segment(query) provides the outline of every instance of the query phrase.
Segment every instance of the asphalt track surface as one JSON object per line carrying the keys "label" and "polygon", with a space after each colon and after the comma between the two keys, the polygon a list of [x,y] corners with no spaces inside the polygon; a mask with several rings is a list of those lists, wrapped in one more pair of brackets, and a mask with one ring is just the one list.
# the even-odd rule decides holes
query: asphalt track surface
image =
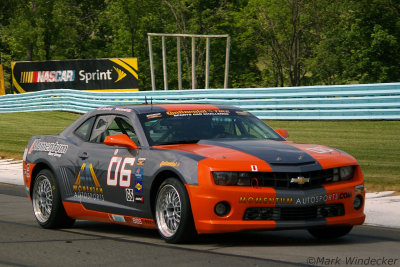
{"label": "asphalt track surface", "polygon": [[304,230],[249,232],[200,236],[198,240],[192,244],[178,245],[168,244],[161,240],[156,230],[147,230],[111,224],[81,221],[76,222],[73,228],[53,230],[40,229],[34,218],[30,202],[26,196],[23,186],[4,184],[0,184],[0,266],[190,266],[352,266],[400,266],[400,229],[365,226],[356,227],[349,235],[339,239],[328,241],[315,240]]}

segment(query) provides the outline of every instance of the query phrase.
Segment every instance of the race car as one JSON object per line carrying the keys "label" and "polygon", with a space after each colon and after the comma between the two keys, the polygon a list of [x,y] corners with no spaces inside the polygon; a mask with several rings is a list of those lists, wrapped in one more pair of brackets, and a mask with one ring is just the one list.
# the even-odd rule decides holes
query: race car
{"label": "race car", "polygon": [[178,243],[191,241],[199,234],[234,232],[250,230],[291,229],[306,229],[316,238],[335,238],[348,234],[354,225],[361,225],[365,220],[364,209],[365,194],[362,172],[355,158],[340,150],[320,145],[297,144],[286,140],[288,133],[282,129],[272,129],[259,119],[248,112],[232,106],[203,104],[145,104],[141,105],[100,107],[83,115],[57,136],[45,135],[32,137],[26,147],[23,159],[23,172],[25,186],[32,203],[34,215],[42,228],[56,228],[70,226],[78,219],[115,223],[146,228],[157,228],[165,242]]}

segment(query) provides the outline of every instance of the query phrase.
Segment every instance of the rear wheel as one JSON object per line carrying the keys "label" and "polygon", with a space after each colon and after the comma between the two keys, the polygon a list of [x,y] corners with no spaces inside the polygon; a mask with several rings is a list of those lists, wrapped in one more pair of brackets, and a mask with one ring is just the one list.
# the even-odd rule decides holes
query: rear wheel
{"label": "rear wheel", "polygon": [[58,188],[56,184],[54,175],[50,170],[44,169],[38,173],[34,181],[33,189],[32,194],[32,203],[34,214],[40,226],[44,228],[55,228],[65,226],[70,226],[76,221],[68,217],[65,211],[61,201],[61,196]]}
{"label": "rear wheel", "polygon": [[353,226],[328,226],[326,227],[321,227],[308,229],[309,233],[315,237],[321,239],[333,239],[341,237],[346,235],[352,230]]}
{"label": "rear wheel", "polygon": [[159,187],[156,199],[155,213],[156,221],[159,232],[163,239],[170,243],[180,243],[187,242],[194,238],[196,235],[188,194],[183,184],[177,178],[168,178]]}

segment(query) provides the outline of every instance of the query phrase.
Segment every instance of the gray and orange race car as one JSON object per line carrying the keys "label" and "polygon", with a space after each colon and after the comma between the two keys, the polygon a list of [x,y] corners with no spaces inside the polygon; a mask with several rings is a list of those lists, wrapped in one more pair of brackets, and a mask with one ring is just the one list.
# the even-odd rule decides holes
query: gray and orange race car
{"label": "gray and orange race car", "polygon": [[82,116],[57,136],[44,135],[32,137],[25,150],[23,168],[25,185],[32,202],[34,214],[39,224],[45,228],[64,227],[73,224],[76,219],[110,222],[145,228],[157,228],[162,238],[173,243],[188,241],[198,234],[277,229],[306,229],[314,236],[320,238],[335,238],[349,233],[353,226],[363,224],[365,217],[363,212],[365,196],[362,172],[356,160],[348,154],[337,149],[319,145],[296,144],[286,140],[288,136],[285,130],[274,130],[253,115],[236,107],[201,104],[154,104],[149,105],[100,107]]}

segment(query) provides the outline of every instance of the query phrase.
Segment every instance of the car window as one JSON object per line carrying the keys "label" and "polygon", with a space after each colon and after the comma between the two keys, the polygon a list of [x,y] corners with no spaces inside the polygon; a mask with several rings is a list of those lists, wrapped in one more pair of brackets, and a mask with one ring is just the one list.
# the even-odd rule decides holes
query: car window
{"label": "car window", "polygon": [[130,122],[127,118],[121,117],[114,115],[101,115],[103,116],[98,116],[94,125],[90,138],[89,142],[99,143],[103,143],[105,138],[110,135],[126,134],[137,144],[139,144],[138,139],[133,127]]}
{"label": "car window", "polygon": [[76,129],[74,133],[79,137],[85,141],[88,141],[90,136],[90,132],[94,121],[95,119],[95,117],[91,117],[82,124]]}

